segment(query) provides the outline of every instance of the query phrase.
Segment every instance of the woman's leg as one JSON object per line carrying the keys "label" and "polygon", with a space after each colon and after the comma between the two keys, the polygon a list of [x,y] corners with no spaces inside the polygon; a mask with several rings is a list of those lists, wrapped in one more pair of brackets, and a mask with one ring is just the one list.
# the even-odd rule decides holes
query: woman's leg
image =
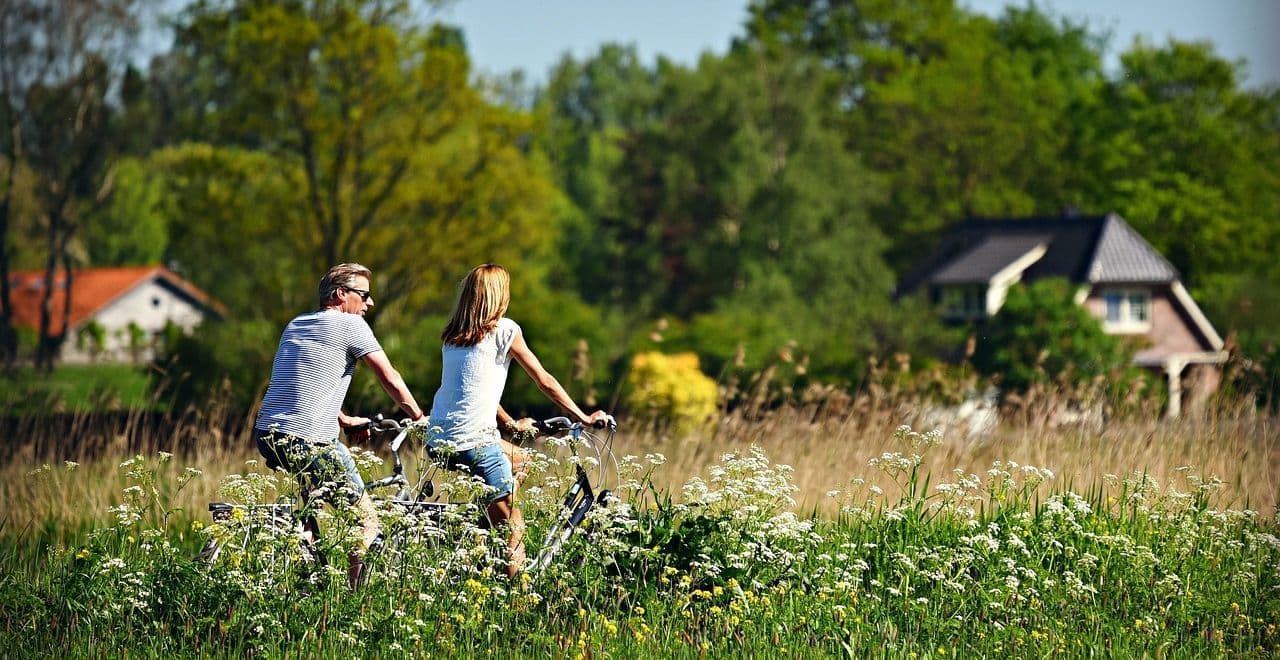
{"label": "woman's leg", "polygon": [[496,529],[505,524],[509,533],[508,542],[508,556],[507,573],[508,577],[513,577],[524,568],[526,561],[524,542],[525,526],[520,508],[513,506],[511,495],[508,494],[489,504],[488,509],[489,519]]}
{"label": "woman's leg", "polygon": [[520,447],[503,439],[500,442],[503,452],[511,463],[514,478],[517,485],[525,479],[531,459],[529,450]]}

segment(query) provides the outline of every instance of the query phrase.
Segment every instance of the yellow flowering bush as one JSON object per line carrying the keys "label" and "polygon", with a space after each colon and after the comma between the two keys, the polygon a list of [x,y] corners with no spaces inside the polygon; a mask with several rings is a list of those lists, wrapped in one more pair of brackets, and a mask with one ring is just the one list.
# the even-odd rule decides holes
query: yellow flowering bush
{"label": "yellow flowering bush", "polygon": [[642,352],[633,356],[627,378],[625,402],[633,414],[666,421],[676,433],[691,431],[710,421],[716,412],[717,402],[716,382],[701,372],[698,357],[688,352],[669,355],[657,352]]}

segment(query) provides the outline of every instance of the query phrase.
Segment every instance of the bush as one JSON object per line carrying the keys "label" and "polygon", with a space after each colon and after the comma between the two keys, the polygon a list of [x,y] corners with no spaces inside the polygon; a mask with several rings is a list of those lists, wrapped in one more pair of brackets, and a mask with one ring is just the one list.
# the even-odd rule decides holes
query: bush
{"label": "bush", "polygon": [[999,375],[1003,392],[1024,392],[1033,384],[1047,385],[1065,380],[1071,385],[1085,385],[1097,379],[1131,371],[1132,353],[1120,338],[1106,334],[1099,321],[1075,301],[1073,287],[1065,280],[1053,278],[1039,281],[1029,286],[1015,285],[1009,289],[1007,299],[998,313],[979,329],[974,364],[982,373]]}
{"label": "bush", "polygon": [[219,394],[225,397],[224,401],[236,409],[248,410],[257,404],[270,378],[272,363],[282,327],[269,321],[223,321],[203,323],[189,336],[170,337],[167,341],[166,354],[157,359],[156,365],[161,377],[154,379],[155,387],[168,388],[162,393],[172,396],[177,406],[193,405],[198,408],[206,407]]}
{"label": "bush", "polygon": [[635,415],[665,422],[677,433],[690,431],[709,421],[717,410],[717,384],[700,371],[698,358],[693,352],[668,355],[657,352],[643,352],[633,356],[626,381],[627,385],[625,400],[629,410]]}

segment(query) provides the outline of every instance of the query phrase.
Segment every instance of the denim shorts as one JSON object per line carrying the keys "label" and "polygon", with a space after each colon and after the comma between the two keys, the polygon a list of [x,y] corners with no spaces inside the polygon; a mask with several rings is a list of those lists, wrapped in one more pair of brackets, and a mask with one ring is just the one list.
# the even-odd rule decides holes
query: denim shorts
{"label": "denim shorts", "polygon": [[255,439],[260,452],[266,460],[267,466],[273,470],[282,468],[292,473],[309,493],[327,484],[335,493],[342,492],[348,501],[352,504],[364,494],[365,486],[348,448],[336,439],[328,441],[312,441],[285,434],[255,429]]}
{"label": "denim shorts", "polygon": [[484,502],[491,503],[513,493],[514,479],[511,461],[506,455],[501,444],[494,442],[451,454],[441,446],[432,447],[431,452],[433,456],[444,459],[446,469],[464,471],[482,478],[489,490]]}

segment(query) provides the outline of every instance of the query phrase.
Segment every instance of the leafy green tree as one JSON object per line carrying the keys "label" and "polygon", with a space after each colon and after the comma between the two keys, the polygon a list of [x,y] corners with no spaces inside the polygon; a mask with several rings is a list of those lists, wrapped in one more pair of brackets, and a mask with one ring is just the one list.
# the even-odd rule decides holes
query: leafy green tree
{"label": "leafy green tree", "polygon": [[227,404],[238,410],[247,410],[260,401],[266,387],[281,328],[273,322],[258,320],[202,323],[191,335],[172,333],[166,339],[165,355],[159,356],[153,366],[156,376],[152,383],[158,393],[178,406],[195,405],[203,414],[211,404]]}
{"label": "leafy green tree", "polygon": [[[868,221],[867,206],[879,193],[878,183],[847,148],[835,123],[839,101],[830,76],[813,57],[783,49],[771,51],[745,43],[725,57],[704,56],[694,71],[660,61],[652,72],[643,72],[627,50],[607,48],[588,63],[563,62],[542,105],[552,113],[551,138],[570,146],[570,155],[559,166],[577,214],[574,224],[601,237],[568,262],[592,278],[582,280],[584,298],[616,306],[637,319],[671,314],[680,319],[706,318],[694,324],[700,351],[717,366],[734,355],[740,342],[751,342],[753,358],[772,354],[783,342],[802,342],[824,366],[848,366],[872,347],[868,319],[885,308],[892,277],[878,255],[885,245],[880,232]],[[777,332],[764,333],[761,324],[773,317]]]}
{"label": "leafy green tree", "polygon": [[1240,89],[1238,66],[1214,55],[1209,44],[1173,42],[1159,48],[1139,42],[1121,56],[1122,72],[1107,88],[1106,111],[1096,119],[1100,137],[1107,146],[1103,166],[1096,174],[1102,203],[1116,209],[1179,268],[1185,281],[1195,290],[1217,278],[1268,271],[1274,259],[1268,247],[1280,241],[1280,229],[1274,221],[1280,211],[1280,90],[1258,91]]}
{"label": "leafy green tree", "polygon": [[159,263],[168,245],[168,225],[166,216],[161,213],[163,186],[159,177],[148,171],[146,163],[135,158],[124,158],[117,163],[112,174],[110,199],[97,215],[94,222],[85,228],[83,239],[87,249],[89,262],[96,266],[147,265]]}
{"label": "leafy green tree", "polygon": [[846,143],[885,179],[888,193],[871,211],[880,229],[893,240],[886,257],[899,271],[918,260],[944,226],[966,216],[1012,216],[1059,212],[1065,207],[1083,202],[1077,172],[1087,171],[1094,154],[1081,122],[1090,117],[1102,81],[1100,41],[1083,26],[1053,19],[1033,7],[1009,10],[997,21],[962,10],[951,0],[827,2],[785,2],[778,0],[752,3],[748,39],[765,44],[797,44],[820,57],[837,74],[846,104]]}
{"label": "leafy green tree", "polygon": [[[10,233],[16,225],[13,217],[15,186],[20,170],[28,169],[36,183],[32,188],[45,229],[45,282],[53,283],[57,272],[71,298],[76,234],[108,192],[103,185],[108,176],[112,150],[108,98],[136,25],[138,6],[133,0],[68,0],[64,2],[13,0],[0,4],[0,119],[5,129],[0,146],[6,171],[4,186],[0,186],[0,356],[8,366],[16,353],[8,275]],[[72,301],[63,304],[62,332],[55,335],[52,302],[54,285],[46,286],[41,305],[36,366],[49,370],[66,333]]]}
{"label": "leafy green tree", "polygon": [[1132,360],[1132,351],[1118,338],[1105,333],[1099,321],[1074,300],[1076,288],[1063,279],[1044,279],[1029,285],[1018,284],[1010,288],[1006,299],[999,312],[979,328],[974,364],[984,373],[998,376],[1003,391],[1024,391],[1034,383],[1049,384],[1064,376],[1077,383],[1087,383],[1095,377],[1126,370]]}
{"label": "leafy green tree", "polygon": [[590,303],[627,307],[631,314],[644,317],[654,305],[650,282],[661,258],[652,252],[650,229],[633,218],[628,202],[629,183],[618,176],[626,170],[624,159],[636,148],[638,134],[659,119],[659,73],[644,68],[634,48],[608,44],[584,63],[567,56],[558,63],[536,101],[537,112],[546,117],[546,130],[539,135],[552,164],[557,182],[570,202],[558,208],[565,231],[560,241],[561,258],[550,273],[553,282],[572,288]]}
{"label": "leafy green tree", "polygon": [[[169,78],[157,84],[181,102],[177,122],[221,150],[232,149],[226,157],[191,147],[176,147],[164,156],[175,168],[201,171],[204,187],[182,178],[175,185],[193,196],[180,201],[188,213],[174,217],[174,242],[207,236],[212,221],[246,205],[221,180],[259,176],[266,179],[253,187],[264,207],[237,224],[249,236],[261,236],[266,243],[257,251],[280,263],[259,279],[247,268],[240,289],[277,290],[280,282],[271,271],[284,269],[309,282],[337,261],[358,260],[374,268],[380,315],[395,317],[401,308],[446,307],[452,299],[450,283],[474,263],[487,260],[516,263],[544,246],[554,225],[550,220],[556,192],[540,155],[527,149],[534,123],[529,115],[491,105],[468,83],[469,64],[457,32],[438,26],[425,30],[415,25],[409,2],[353,0],[280,3],[249,0],[214,2],[195,2],[182,16],[174,51],[161,69]],[[265,313],[252,297],[242,297],[245,313]],[[215,285],[205,270],[189,270],[197,283]],[[205,251],[209,246],[196,242],[176,250]],[[174,161],[185,154],[198,160],[185,166]],[[254,159],[262,164],[256,173],[243,168]]]}

